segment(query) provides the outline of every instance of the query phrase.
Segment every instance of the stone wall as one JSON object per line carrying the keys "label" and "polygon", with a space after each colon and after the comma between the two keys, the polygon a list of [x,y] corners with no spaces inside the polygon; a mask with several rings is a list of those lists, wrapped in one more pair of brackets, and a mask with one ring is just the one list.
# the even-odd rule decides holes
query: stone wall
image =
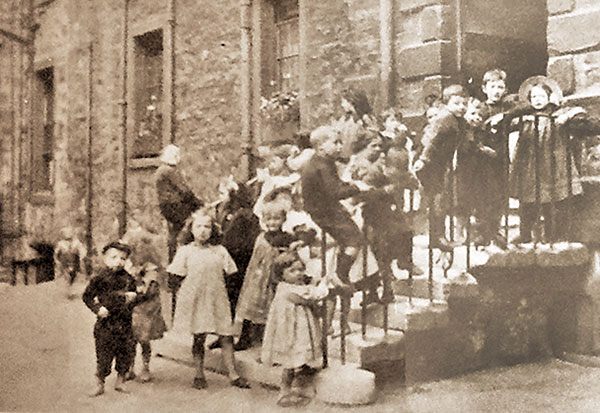
{"label": "stone wall", "polygon": [[[36,34],[36,70],[48,66],[54,67],[55,107],[53,195],[40,200],[28,192],[28,171],[36,165],[30,165],[27,140],[23,143],[23,193],[28,202],[23,203],[23,226],[31,238],[54,241],[58,236],[58,229],[67,225],[75,227],[83,239],[86,225],[88,109],[90,42],[93,43],[92,82],[92,194],[93,240],[96,247],[118,235],[118,219],[122,206],[123,165],[122,161],[123,25],[124,1],[112,0],[100,6],[92,2],[64,0],[37,10],[39,28]],[[207,1],[178,0],[176,35],[176,143],[182,147],[182,167],[188,175],[192,187],[203,199],[214,199],[219,178],[230,173],[239,178],[244,174],[241,167],[239,80],[240,61],[238,1],[222,1],[218,7],[209,6]],[[142,168],[128,167],[128,217],[160,229],[162,221],[157,211],[153,177],[157,162],[149,162]],[[130,2],[128,25],[130,32],[128,46],[131,50],[135,30],[162,28],[168,40],[169,20],[167,2],[145,0]],[[14,182],[11,174],[18,173],[18,165],[10,163],[11,156],[20,157],[11,147],[11,133],[7,130],[10,99],[3,98],[1,108],[3,151],[2,182]],[[0,47],[2,69],[11,63],[10,48]],[[133,139],[132,104],[130,100],[129,104],[128,143]],[[10,95],[9,82],[1,82],[0,95]],[[16,86],[24,77],[19,65],[14,70]],[[12,10],[4,10],[0,14],[3,18],[13,16]],[[166,47],[163,53],[164,60],[170,59],[170,48]],[[130,80],[135,71],[131,59],[128,73]],[[13,59],[20,65],[18,53]],[[163,140],[169,142],[168,130]]]}
{"label": "stone wall", "polygon": [[585,90],[600,82],[600,31],[596,23],[600,17],[600,3],[587,0],[547,0],[549,14],[548,27],[548,49],[550,56],[548,67],[548,74],[557,80],[566,94],[584,94]]}

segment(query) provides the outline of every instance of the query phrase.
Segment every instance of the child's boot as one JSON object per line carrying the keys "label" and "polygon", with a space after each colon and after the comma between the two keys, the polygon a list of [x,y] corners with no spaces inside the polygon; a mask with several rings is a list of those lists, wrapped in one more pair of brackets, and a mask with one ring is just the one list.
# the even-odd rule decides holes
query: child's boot
{"label": "child's boot", "polygon": [[140,375],[140,380],[145,383],[150,382],[152,378],[151,377],[149,369],[149,362],[145,361],[144,362],[143,369]]}
{"label": "child's boot", "polygon": [[116,379],[116,381],[114,387],[115,391],[121,392],[124,393],[128,393],[124,384],[125,382],[125,376],[120,374],[119,374]]}
{"label": "child's boot", "polygon": [[135,364],[135,360],[133,360],[129,369],[125,375],[124,377],[125,381],[133,380],[137,377],[136,376],[134,369]]}
{"label": "child's boot", "polygon": [[98,377],[96,377],[96,385],[93,392],[90,395],[90,397],[96,397],[101,395],[104,394],[105,389],[104,388],[104,379],[102,379]]}

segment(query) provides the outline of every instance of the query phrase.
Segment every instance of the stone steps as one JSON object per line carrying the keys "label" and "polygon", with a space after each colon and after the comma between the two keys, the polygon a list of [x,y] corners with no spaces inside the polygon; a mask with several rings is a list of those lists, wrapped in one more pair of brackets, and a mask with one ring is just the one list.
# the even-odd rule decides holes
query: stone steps
{"label": "stone steps", "polygon": [[[404,334],[400,331],[389,331],[386,336],[380,328],[369,326],[364,340],[361,334],[361,325],[351,322],[351,328],[353,332],[346,337],[346,360],[345,365],[359,369],[364,368],[371,370],[376,370],[380,366],[394,362],[402,362],[404,358]],[[236,362],[241,374],[253,381],[269,386],[278,387],[281,379],[281,367],[266,366],[260,362],[260,348],[254,348],[243,351],[236,352]],[[158,356],[192,366],[193,360],[191,352],[192,338],[187,335],[179,335],[169,332],[164,338],[153,343],[153,349]],[[334,334],[328,338],[328,368],[335,368],[342,365],[340,358],[340,347],[339,324],[334,322]],[[205,368],[221,373],[227,373],[223,363],[220,350],[206,350],[205,357]],[[377,375],[378,371],[373,371]]]}

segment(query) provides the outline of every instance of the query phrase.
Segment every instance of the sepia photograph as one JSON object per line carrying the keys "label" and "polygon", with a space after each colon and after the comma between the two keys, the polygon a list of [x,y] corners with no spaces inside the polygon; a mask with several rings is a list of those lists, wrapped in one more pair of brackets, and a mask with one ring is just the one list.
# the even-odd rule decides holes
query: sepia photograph
{"label": "sepia photograph", "polygon": [[409,413],[600,412],[600,0],[0,0],[0,412],[222,412]]}

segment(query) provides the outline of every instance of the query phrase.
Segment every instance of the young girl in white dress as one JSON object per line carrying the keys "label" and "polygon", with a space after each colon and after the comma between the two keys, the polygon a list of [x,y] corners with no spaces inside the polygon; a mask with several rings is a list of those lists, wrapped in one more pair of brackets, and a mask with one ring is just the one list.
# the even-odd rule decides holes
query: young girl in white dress
{"label": "young girl in white dress", "polygon": [[279,281],[268,315],[261,356],[263,363],[269,366],[276,364],[282,365],[283,369],[281,388],[278,404],[282,406],[288,406],[304,404],[307,400],[301,393],[292,393],[292,382],[307,372],[322,367],[321,331],[319,323],[315,314],[319,301],[326,297],[329,292],[325,279],[321,280],[318,285],[309,285],[304,264],[295,252],[286,252],[279,256],[273,264],[272,273],[274,281]]}
{"label": "young girl in white dress", "polygon": [[192,386],[197,389],[203,389],[208,386],[203,371],[204,359],[204,345],[207,334],[215,334],[220,337],[224,361],[232,387],[249,388],[247,380],[239,375],[234,364],[233,341],[233,322],[224,277],[237,271],[236,265],[225,248],[218,244],[218,232],[213,218],[205,211],[200,210],[193,214],[191,224],[192,242],[179,248],[172,262],[167,268],[167,272],[185,277],[178,294],[178,300],[172,330],[193,334],[193,343],[192,352],[197,372]]}

